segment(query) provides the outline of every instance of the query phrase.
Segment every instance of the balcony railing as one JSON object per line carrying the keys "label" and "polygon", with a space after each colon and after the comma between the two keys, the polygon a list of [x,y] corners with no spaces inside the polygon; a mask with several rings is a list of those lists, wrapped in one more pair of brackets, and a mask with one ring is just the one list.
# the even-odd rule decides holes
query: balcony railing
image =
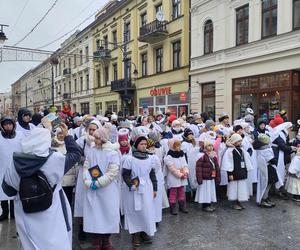
{"label": "balcony railing", "polygon": [[63,76],[69,76],[71,73],[71,69],[69,68],[65,68],[63,71]]}
{"label": "balcony railing", "polygon": [[111,59],[111,50],[103,47],[100,47],[93,53],[94,61],[104,60],[108,60]]}
{"label": "balcony railing", "polygon": [[142,42],[151,43],[155,43],[162,40],[166,38],[168,34],[167,27],[167,21],[160,21],[156,20],[152,22],[145,25],[140,28],[140,34],[139,41]]}
{"label": "balcony railing", "polygon": [[63,95],[63,99],[66,100],[71,100],[71,93],[64,93]]}
{"label": "balcony railing", "polygon": [[[120,79],[120,80],[111,81],[111,91],[116,92],[124,92],[125,90],[125,81],[124,79]],[[133,90],[135,89],[135,85],[130,81],[132,80],[128,80],[127,85],[127,90]]]}

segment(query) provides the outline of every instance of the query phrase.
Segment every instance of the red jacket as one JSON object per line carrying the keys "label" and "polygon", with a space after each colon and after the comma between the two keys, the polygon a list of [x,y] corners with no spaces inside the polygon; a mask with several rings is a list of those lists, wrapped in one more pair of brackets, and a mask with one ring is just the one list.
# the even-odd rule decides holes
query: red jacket
{"label": "red jacket", "polygon": [[[220,170],[218,162],[217,157],[214,157],[212,160],[215,166],[214,168],[213,164],[212,164],[207,153],[205,153],[196,163],[196,176],[198,184],[201,185],[204,179],[205,180],[210,180],[215,179],[217,184],[221,183],[220,182]],[[213,170],[216,170],[216,177],[214,177],[212,176],[213,172]]]}

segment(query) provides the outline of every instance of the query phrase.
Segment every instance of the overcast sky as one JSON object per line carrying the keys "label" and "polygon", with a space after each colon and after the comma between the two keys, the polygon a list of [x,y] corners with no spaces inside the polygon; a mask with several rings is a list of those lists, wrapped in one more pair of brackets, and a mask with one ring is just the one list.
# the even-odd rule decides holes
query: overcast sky
{"label": "overcast sky", "polygon": [[[40,25],[22,42],[17,46],[29,48],[37,48],[46,44],[54,40],[70,30],[79,24],[109,1],[107,0],[58,0],[56,5]],[[42,17],[55,1],[56,0],[0,0],[0,24],[6,24],[10,27],[5,27],[4,31],[8,39],[5,43],[5,45],[13,45],[24,37]],[[35,62],[2,62],[0,65],[0,92],[5,92],[10,89],[10,85],[31,68],[32,68],[40,63]],[[43,49],[55,51],[60,45],[69,36],[67,36],[59,41]],[[94,15],[82,25],[78,29],[82,29],[94,20]]]}

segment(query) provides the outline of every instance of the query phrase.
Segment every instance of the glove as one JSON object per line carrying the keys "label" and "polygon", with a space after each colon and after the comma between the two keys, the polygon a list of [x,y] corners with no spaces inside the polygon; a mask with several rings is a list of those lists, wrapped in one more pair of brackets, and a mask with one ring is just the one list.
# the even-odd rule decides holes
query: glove
{"label": "glove", "polygon": [[97,181],[93,180],[90,186],[90,187],[92,190],[96,190],[99,188],[96,186],[96,182]]}
{"label": "glove", "polygon": [[250,148],[246,151],[248,152],[251,157],[253,153],[253,152],[252,148]]}

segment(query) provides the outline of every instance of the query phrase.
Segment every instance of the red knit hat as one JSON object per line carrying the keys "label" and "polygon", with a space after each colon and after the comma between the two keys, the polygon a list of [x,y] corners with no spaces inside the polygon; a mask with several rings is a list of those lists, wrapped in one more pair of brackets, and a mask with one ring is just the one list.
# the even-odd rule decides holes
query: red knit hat
{"label": "red knit hat", "polygon": [[271,121],[270,124],[271,127],[274,128],[279,125],[283,123],[284,123],[284,121],[282,117],[278,114],[277,114],[275,118],[273,118],[275,119]]}
{"label": "red knit hat", "polygon": [[176,115],[170,115],[168,119],[168,120],[171,124],[173,121],[177,119]]}

